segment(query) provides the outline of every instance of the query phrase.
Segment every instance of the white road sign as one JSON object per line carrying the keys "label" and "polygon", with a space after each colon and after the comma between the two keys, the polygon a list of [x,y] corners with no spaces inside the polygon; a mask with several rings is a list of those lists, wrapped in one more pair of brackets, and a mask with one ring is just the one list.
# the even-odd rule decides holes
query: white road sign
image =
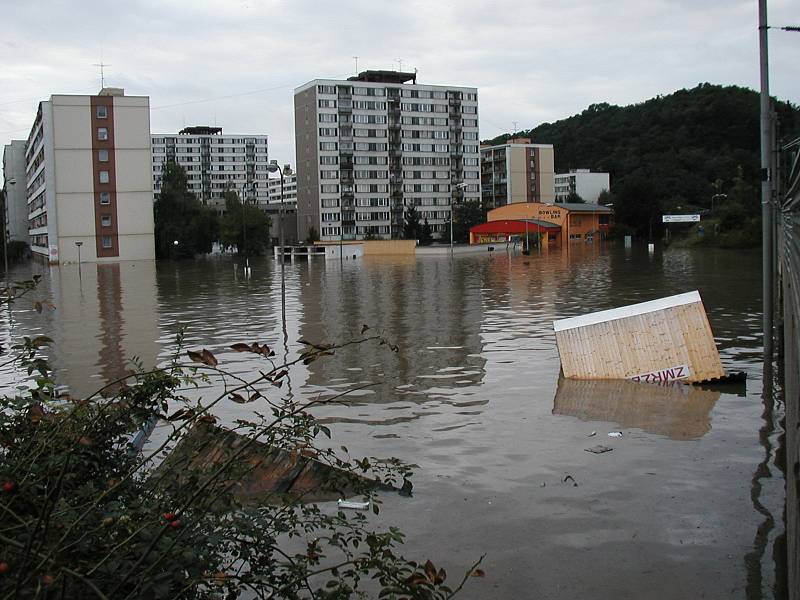
{"label": "white road sign", "polygon": [[694,222],[700,222],[700,214],[688,214],[686,215],[662,215],[662,222],[665,223]]}

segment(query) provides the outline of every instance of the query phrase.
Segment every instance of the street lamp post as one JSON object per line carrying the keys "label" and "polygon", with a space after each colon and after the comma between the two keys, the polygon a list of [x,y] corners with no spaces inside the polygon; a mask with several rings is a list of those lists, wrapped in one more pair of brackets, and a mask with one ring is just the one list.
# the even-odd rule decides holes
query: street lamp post
{"label": "street lamp post", "polygon": [[[451,195],[450,214],[450,251],[452,256],[454,250],[453,229],[454,219],[453,221],[454,213],[454,207],[453,198]],[[454,185],[454,188],[458,190],[458,189],[462,190],[466,188],[468,184],[464,182]]]}
{"label": "street lamp post", "polygon": [[[4,265],[4,276],[7,284],[9,280],[8,273],[8,246],[7,242],[8,234],[8,193],[4,191],[3,198],[3,243]],[[11,178],[6,182],[10,185],[16,185],[16,178]]]}
{"label": "street lamp post", "polygon": [[279,172],[281,189],[281,196],[279,206],[279,221],[278,225],[279,233],[279,250],[278,254],[280,259],[281,277],[281,296],[282,316],[285,320],[285,276],[284,253],[283,211],[284,191],[284,170],[278,164],[277,160],[271,160],[267,168],[268,172]]}
{"label": "street lamp post", "polygon": [[715,211],[715,200],[718,198],[727,198],[727,194],[724,194],[718,193],[713,195],[712,196],[712,202],[711,209],[712,215]]}

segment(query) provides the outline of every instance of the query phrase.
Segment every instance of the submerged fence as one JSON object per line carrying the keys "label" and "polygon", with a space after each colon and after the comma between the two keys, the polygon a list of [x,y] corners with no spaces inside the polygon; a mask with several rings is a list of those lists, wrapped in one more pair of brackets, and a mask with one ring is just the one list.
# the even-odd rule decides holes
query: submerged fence
{"label": "submerged fence", "polygon": [[784,389],[786,424],[786,514],[788,585],[790,600],[800,600],[800,481],[800,398],[800,298],[800,138],[782,148],[789,159],[788,170],[789,175],[785,183],[785,193],[781,194],[778,216],[779,231],[778,255],[782,303],[784,370]]}

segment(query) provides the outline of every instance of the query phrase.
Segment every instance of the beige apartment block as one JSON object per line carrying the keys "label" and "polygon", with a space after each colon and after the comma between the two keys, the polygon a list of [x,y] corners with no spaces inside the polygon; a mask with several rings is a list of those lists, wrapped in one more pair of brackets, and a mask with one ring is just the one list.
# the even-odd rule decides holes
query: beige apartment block
{"label": "beige apartment block", "polygon": [[414,73],[391,71],[364,71],[346,80],[313,80],[295,89],[295,116],[298,238],[304,240],[313,227],[324,241],[402,238],[405,214],[413,207],[422,223],[427,220],[435,237],[448,238],[452,205],[467,200],[478,200],[480,196],[478,93],[476,88],[419,84]]}
{"label": "beige apartment block", "polygon": [[501,145],[481,147],[481,178],[482,200],[485,208],[490,209],[508,204],[529,202],[550,203],[554,201],[554,153],[553,146],[549,144],[534,144],[527,138],[514,138]]}
{"label": "beige apartment block", "polygon": [[149,97],[125,96],[123,89],[105,88],[97,96],[77,95],[52,95],[50,100],[41,102],[26,145],[26,186],[29,242],[34,253],[54,264],[61,262],[105,262],[154,259],[153,208],[149,107]]}

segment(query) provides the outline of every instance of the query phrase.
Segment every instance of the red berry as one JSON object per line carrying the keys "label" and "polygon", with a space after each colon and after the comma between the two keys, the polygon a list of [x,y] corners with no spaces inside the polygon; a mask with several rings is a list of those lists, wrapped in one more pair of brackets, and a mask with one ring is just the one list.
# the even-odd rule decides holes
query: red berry
{"label": "red berry", "polygon": [[4,574],[8,572],[10,569],[10,567],[8,563],[3,561],[4,562],[0,562],[0,574]]}
{"label": "red berry", "polygon": [[163,514],[163,518],[167,521],[171,522],[176,520],[177,519],[177,515],[175,513],[171,512],[167,512]]}
{"label": "red berry", "polygon": [[4,482],[2,487],[3,491],[7,493],[11,493],[15,491],[16,487],[16,483],[12,481],[8,481]]}
{"label": "red berry", "polygon": [[181,527],[181,521],[177,519],[172,521],[169,524],[169,526],[175,529],[177,529]]}

